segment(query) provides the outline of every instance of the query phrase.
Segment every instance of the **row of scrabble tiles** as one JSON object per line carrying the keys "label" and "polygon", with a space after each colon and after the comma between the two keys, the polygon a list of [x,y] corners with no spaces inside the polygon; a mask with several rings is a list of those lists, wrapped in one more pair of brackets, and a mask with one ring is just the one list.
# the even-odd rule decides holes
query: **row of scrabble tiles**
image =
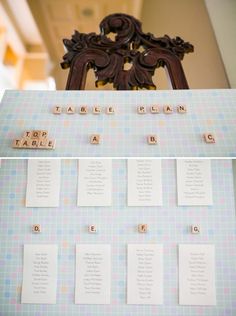
{"label": "row of scrabble tiles", "polygon": [[[61,106],[54,106],[53,109],[53,114],[59,114],[59,115],[63,113],[70,114],[74,114],[78,112],[80,114],[87,114],[90,112],[90,108],[87,106],[80,106],[77,112],[77,108],[74,106],[70,105],[66,107],[65,108]],[[115,114],[115,110],[113,106],[109,106],[105,108],[105,111],[102,107],[98,106],[93,106],[91,112],[91,113],[96,114],[100,114],[104,112],[105,113],[110,115],[111,114]]]}
{"label": "row of scrabble tiles", "polygon": [[48,131],[44,130],[33,130],[31,131],[25,131],[22,138],[15,139],[13,142],[12,146],[13,148],[22,149],[55,149],[55,147],[56,141],[54,140],[48,139]]}
{"label": "row of scrabble tiles", "polygon": [[[148,231],[148,225],[146,224],[138,224],[137,229],[138,232],[141,233],[147,233]],[[190,228],[190,232],[193,234],[200,234],[200,232],[201,230],[199,225],[191,225]],[[40,233],[42,232],[42,228],[40,224],[34,224],[32,227],[32,232],[35,233]],[[88,226],[88,232],[91,233],[97,233],[98,231],[98,229],[96,225],[93,224]]]}
{"label": "row of scrabble tiles", "polygon": [[[153,105],[149,107],[144,106],[146,105],[142,105],[137,107],[137,113],[140,114],[145,114],[149,112],[153,114],[158,114],[162,112],[166,114],[173,114],[175,111],[175,107],[174,107],[171,105],[162,105],[164,106],[158,105]],[[176,106],[176,112],[182,114],[183,114],[187,113],[187,109],[186,105],[182,105],[182,104]]]}
{"label": "row of scrabble tiles", "polygon": [[[158,136],[154,134],[147,136],[147,143],[150,145],[157,145],[159,143]],[[204,139],[206,143],[214,143],[216,142],[215,137],[212,133],[206,133],[204,134],[203,135],[203,139]],[[94,134],[90,136],[90,143],[93,144],[100,144],[101,142],[101,138],[100,134]]]}
{"label": "row of scrabble tiles", "polygon": [[[69,114],[74,114],[78,112],[80,114],[87,114],[91,112],[91,113],[96,114],[106,113],[107,114],[115,114],[115,108],[112,106],[110,106],[103,108],[100,106],[95,106],[91,107],[91,108],[85,105],[78,107],[78,111],[76,106],[74,106],[70,105],[66,107],[58,106],[54,106],[52,110],[53,114],[60,114],[64,113]],[[137,107],[137,113],[140,114],[145,114],[149,112],[153,114],[158,114],[162,112],[166,114],[171,114],[175,112],[175,108],[171,105],[153,105],[149,107],[148,107],[144,105],[141,105]],[[176,112],[182,114],[187,113],[187,109],[186,105],[177,105],[176,108]]]}
{"label": "row of scrabble tiles", "polygon": [[[48,140],[47,137],[41,136],[36,137],[37,134],[38,133],[42,133],[38,135],[41,135],[48,134],[47,131],[26,131],[22,139],[14,139],[12,147],[15,148],[43,149],[55,149],[55,140]],[[90,137],[90,144],[99,145],[101,142],[101,138],[100,134],[92,134]],[[203,137],[206,143],[214,143],[216,142],[215,137],[212,133],[204,133]],[[159,142],[157,135],[148,135],[147,138],[147,143],[150,145],[157,145]],[[31,135],[33,136],[28,136]]]}

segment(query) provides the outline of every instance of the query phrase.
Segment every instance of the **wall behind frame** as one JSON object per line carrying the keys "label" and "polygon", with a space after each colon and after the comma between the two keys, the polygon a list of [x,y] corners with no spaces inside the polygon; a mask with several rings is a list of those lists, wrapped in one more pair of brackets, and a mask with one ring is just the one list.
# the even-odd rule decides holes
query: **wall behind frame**
{"label": "wall behind frame", "polygon": [[[195,50],[194,53],[186,54],[182,63],[189,86],[193,89],[199,89],[230,88],[214,33],[205,4],[203,0],[144,0],[141,20],[143,23],[143,31],[155,34],[155,36],[160,37],[166,34],[172,37],[179,36],[194,45]],[[165,77],[164,71],[159,71],[160,75],[156,74],[154,80],[159,89],[168,89]]]}

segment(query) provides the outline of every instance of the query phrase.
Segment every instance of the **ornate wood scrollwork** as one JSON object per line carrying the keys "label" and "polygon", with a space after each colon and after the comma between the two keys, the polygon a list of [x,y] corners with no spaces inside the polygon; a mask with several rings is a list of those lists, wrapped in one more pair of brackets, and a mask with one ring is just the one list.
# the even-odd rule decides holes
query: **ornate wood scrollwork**
{"label": "ornate wood scrollwork", "polygon": [[[86,34],[75,31],[71,39],[64,39],[63,42],[68,51],[63,57],[63,61],[60,66],[64,69],[70,67],[70,72],[68,78],[66,90],[83,90],[85,87],[87,72],[89,68],[93,68],[96,75],[96,86],[103,85],[107,83],[113,83],[114,88],[118,90],[126,90],[142,88],[151,89],[157,89],[152,80],[156,68],[166,66],[172,85],[173,89],[188,89],[188,86],[181,63],[185,53],[193,52],[193,46],[189,42],[185,42],[179,37],[172,39],[167,35],[157,38],[151,33],[143,33],[141,26],[141,22],[131,16],[124,14],[113,14],[104,18],[100,24],[101,34],[90,33]],[[117,34],[114,42],[106,35],[112,32]],[[126,62],[133,64],[129,70],[123,69]]]}

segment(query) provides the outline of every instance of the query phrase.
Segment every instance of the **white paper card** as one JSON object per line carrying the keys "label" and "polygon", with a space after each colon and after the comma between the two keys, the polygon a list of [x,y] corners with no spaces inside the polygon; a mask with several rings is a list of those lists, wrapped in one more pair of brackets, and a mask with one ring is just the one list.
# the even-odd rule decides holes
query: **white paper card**
{"label": "white paper card", "polygon": [[33,244],[29,245],[24,245],[24,253],[23,276],[23,280],[21,302],[31,304],[56,304],[57,276],[57,264],[58,246],[56,245]]}
{"label": "white paper card", "polygon": [[79,159],[78,186],[78,206],[112,206],[112,159]]}
{"label": "white paper card", "polygon": [[61,159],[29,159],[28,162],[27,187],[26,196],[26,207],[59,207],[60,187],[61,163]]}
{"label": "white paper card", "polygon": [[184,305],[216,305],[215,275],[215,249],[214,245],[191,244],[179,245],[179,304]]}
{"label": "white paper card", "polygon": [[128,159],[128,206],[158,206],[162,205],[162,183],[161,164],[161,160],[145,159]]}
{"label": "white paper card", "polygon": [[213,205],[212,196],[212,189],[211,166],[211,160],[205,160],[200,159],[196,160],[182,159],[177,159],[177,181],[178,201],[178,205]]}
{"label": "white paper card", "polygon": [[111,276],[110,278],[111,270],[111,252],[110,245],[104,244],[76,244],[76,270],[75,293],[75,304],[110,304],[110,290]]}
{"label": "white paper card", "polygon": [[127,288],[127,304],[163,304],[163,246],[159,244],[128,244],[128,255]]}

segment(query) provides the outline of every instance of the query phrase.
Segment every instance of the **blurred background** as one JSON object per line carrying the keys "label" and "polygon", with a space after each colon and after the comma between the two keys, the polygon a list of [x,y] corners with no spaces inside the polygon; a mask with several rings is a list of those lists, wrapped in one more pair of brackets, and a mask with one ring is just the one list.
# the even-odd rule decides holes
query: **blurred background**
{"label": "blurred background", "polygon": [[[5,89],[60,89],[64,90],[69,70],[62,70],[60,66],[65,50],[62,42],[62,38],[70,38],[75,29],[82,33],[94,32],[99,33],[99,23],[107,15],[113,13],[127,13],[139,19],[143,23],[143,32],[151,32],[157,37],[167,34],[171,37],[179,36],[193,44],[195,49],[194,53],[185,55],[183,66],[190,88],[194,89],[205,88],[236,88],[236,0],[108,0],[0,0],[0,89],[2,94]],[[167,89],[168,85],[163,69],[158,69],[155,74],[154,82],[158,89]],[[92,69],[88,75],[86,89],[95,89],[95,79]],[[105,89],[112,89],[112,85],[106,85]]]}

